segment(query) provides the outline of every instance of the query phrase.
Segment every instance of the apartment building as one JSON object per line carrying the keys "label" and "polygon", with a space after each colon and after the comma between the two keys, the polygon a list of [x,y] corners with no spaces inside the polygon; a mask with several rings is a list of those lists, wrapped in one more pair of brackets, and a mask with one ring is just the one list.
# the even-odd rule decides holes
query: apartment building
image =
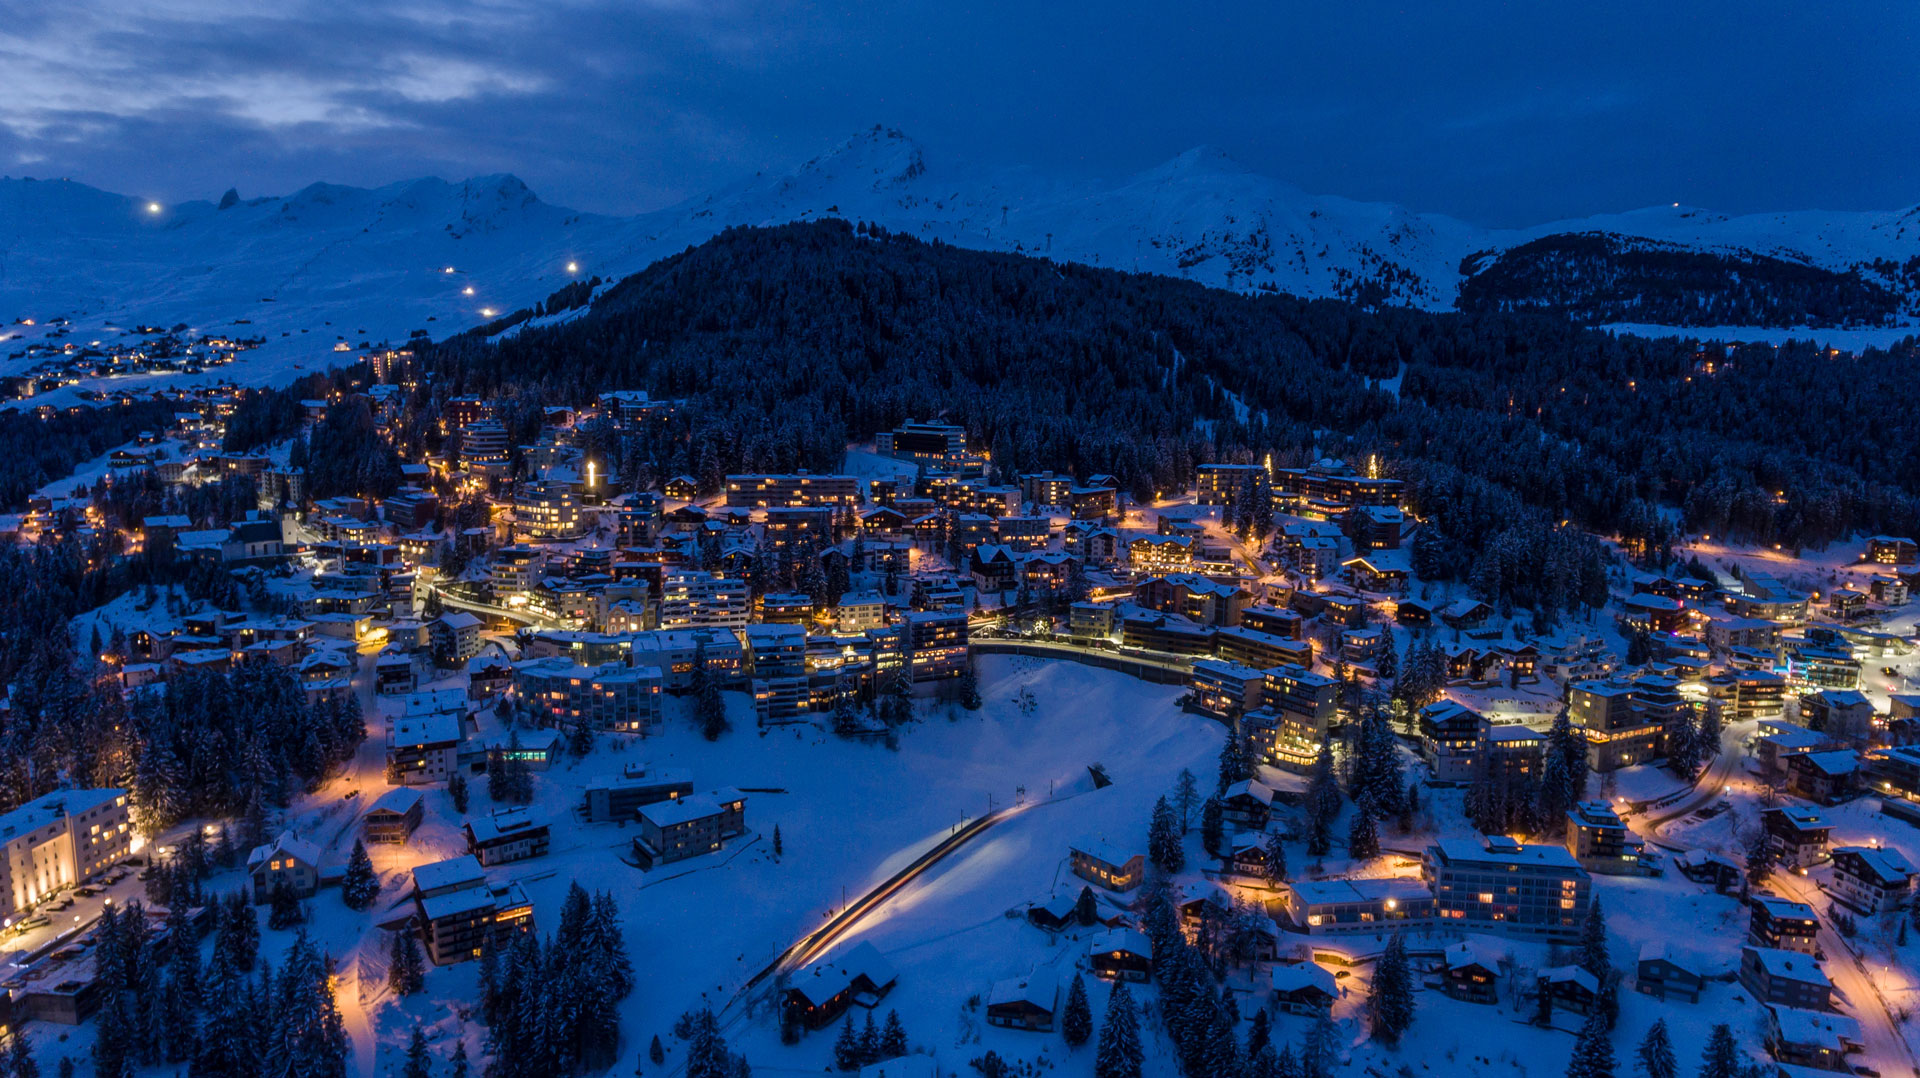
{"label": "apartment building", "polygon": [[1559,846],[1523,844],[1504,836],[1489,836],[1481,843],[1466,839],[1447,839],[1426,848],[1421,873],[1432,891],[1439,924],[1467,931],[1493,931],[1552,939],[1576,939],[1590,900],[1591,876],[1567,850]]}
{"label": "apartment building", "polygon": [[105,788],[88,790],[61,790],[48,793],[0,816],[0,921],[10,924],[21,913],[62,887],[82,885],[129,855],[130,836],[128,790]]}

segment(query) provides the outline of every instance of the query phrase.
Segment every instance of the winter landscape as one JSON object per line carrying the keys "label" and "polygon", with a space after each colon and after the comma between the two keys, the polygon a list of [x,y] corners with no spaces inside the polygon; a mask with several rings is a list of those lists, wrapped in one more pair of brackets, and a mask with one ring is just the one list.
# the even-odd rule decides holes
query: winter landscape
{"label": "winter landscape", "polygon": [[[1215,11],[1180,27],[1117,12],[1097,47],[1027,22],[942,39],[980,68],[957,80],[924,50],[922,15],[715,11],[341,6],[268,15],[190,0],[130,24],[222,76],[157,83],[109,8],[85,2],[62,23],[28,11],[0,36],[18,81],[1,128],[0,182],[0,929],[0,1077],[479,1078],[850,1076],[857,1078],[1787,1078],[1920,1076],[1920,476],[1913,403],[1920,338],[1920,206],[1884,196],[1911,160],[1826,169],[1819,186],[1769,155],[1913,106],[1900,92],[1782,73],[1818,116],[1734,93],[1732,64],[1784,71],[1780,42],[1740,39],[1677,90],[1670,65],[1559,44],[1553,73],[1516,58],[1538,26],[1503,13],[1514,53],[1430,100],[1429,40],[1477,51],[1480,31],[1438,23],[1384,34],[1404,71],[1358,72],[1312,43],[1357,33],[1361,15]],[[1282,177],[1299,144],[1322,158],[1403,132],[1407,99],[1432,110],[1394,199],[1314,193]],[[1326,85],[1260,82],[1294,111],[1250,110],[1229,73],[1170,56],[1206,48],[1283,50]],[[1728,211],[1639,197],[1677,183],[1660,134],[1694,129],[1682,98],[1747,153],[1691,157],[1681,176]],[[1881,25],[1807,24],[1805,34],[1911,44],[1913,14],[1885,7]],[[982,137],[971,98],[1043,102]],[[1052,80],[1087,50],[1126,64],[1068,68],[1100,101]],[[187,180],[213,165],[243,180],[208,198]],[[586,197],[579,211],[542,200],[520,174]],[[1477,224],[1490,186],[1516,208]]]}

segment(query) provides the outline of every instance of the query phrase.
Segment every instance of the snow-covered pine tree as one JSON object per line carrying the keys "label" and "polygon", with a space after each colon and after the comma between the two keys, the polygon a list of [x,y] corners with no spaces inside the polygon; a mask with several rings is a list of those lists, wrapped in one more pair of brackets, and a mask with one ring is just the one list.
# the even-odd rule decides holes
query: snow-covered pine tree
{"label": "snow-covered pine tree", "polygon": [[1390,939],[1376,966],[1368,1003],[1369,1028],[1372,1036],[1389,1044],[1396,1044],[1413,1020],[1414,1005],[1412,973],[1402,934],[1396,932]]}
{"label": "snow-covered pine tree", "polygon": [[1138,1028],[1138,1017],[1124,982],[1116,981],[1111,989],[1098,1043],[1095,1070],[1096,1078],[1140,1078],[1145,1057]]}
{"label": "snow-covered pine tree", "polygon": [[1180,828],[1183,833],[1191,827],[1194,809],[1200,804],[1196,778],[1190,769],[1183,768],[1177,777],[1173,803],[1177,811]]}
{"label": "snow-covered pine tree", "polygon": [[1348,837],[1349,856],[1355,860],[1364,860],[1378,856],[1380,849],[1377,830],[1370,805],[1362,804],[1357,807],[1350,822]]}
{"label": "snow-covered pine tree", "polygon": [[1566,1074],[1568,1078],[1614,1078],[1616,1062],[1604,1016],[1596,1011],[1588,1016],[1577,1038]]}
{"label": "snow-covered pine tree", "polygon": [[1737,1045],[1729,1024],[1721,1023],[1713,1026],[1703,1053],[1698,1078],[1735,1078],[1741,1072]]}
{"label": "snow-covered pine tree", "polygon": [[380,886],[367,851],[362,841],[356,838],[342,879],[341,890],[343,901],[348,908],[358,911],[368,908],[379,895]]}
{"label": "snow-covered pine tree", "polygon": [[1579,947],[1578,964],[1593,974],[1597,980],[1603,983],[1609,979],[1612,971],[1607,927],[1601,899],[1597,895],[1592,897],[1583,923]]}
{"label": "snow-covered pine tree", "polygon": [[1325,856],[1331,848],[1332,828],[1341,804],[1341,795],[1335,774],[1330,741],[1323,741],[1312,771],[1306,802],[1308,821],[1307,852],[1316,857]]}
{"label": "snow-covered pine tree", "polygon": [[1208,799],[1203,807],[1201,830],[1203,847],[1211,856],[1220,857],[1224,836],[1224,809],[1218,797]]}
{"label": "snow-covered pine tree", "polygon": [[848,1013],[833,1046],[834,1065],[839,1070],[849,1072],[857,1070],[862,1066],[859,1039],[859,1035],[855,1029],[852,1014]]}
{"label": "snow-covered pine tree", "polygon": [[1062,1016],[1061,1027],[1063,1038],[1069,1047],[1076,1048],[1084,1044],[1090,1038],[1092,1030],[1092,1019],[1083,977],[1076,972],[1071,984],[1066,1005]]}
{"label": "snow-covered pine tree", "polygon": [[402,1078],[431,1078],[432,1068],[432,1059],[423,1028],[417,1022],[412,1029],[400,1074]]}
{"label": "snow-covered pine tree", "polygon": [[424,960],[417,939],[411,929],[403,928],[395,933],[390,946],[388,985],[395,994],[404,996],[419,992],[424,986]]}
{"label": "snow-covered pine tree", "polygon": [[1179,834],[1175,829],[1173,810],[1164,796],[1157,800],[1151,816],[1148,840],[1149,860],[1164,873],[1171,875],[1179,873],[1184,867],[1184,852]]}
{"label": "snow-covered pine tree", "polygon": [[1265,846],[1267,880],[1272,883],[1284,882],[1288,877],[1288,869],[1283,837],[1279,832],[1269,833]]}
{"label": "snow-covered pine tree", "polygon": [[470,794],[468,783],[464,773],[457,771],[449,779],[447,785],[447,791],[456,812],[464,815],[467,811]]}
{"label": "snow-covered pine tree", "polygon": [[897,1010],[890,1009],[883,1024],[879,1040],[877,1059],[883,1060],[901,1057],[907,1054],[909,1048],[907,1035]]}

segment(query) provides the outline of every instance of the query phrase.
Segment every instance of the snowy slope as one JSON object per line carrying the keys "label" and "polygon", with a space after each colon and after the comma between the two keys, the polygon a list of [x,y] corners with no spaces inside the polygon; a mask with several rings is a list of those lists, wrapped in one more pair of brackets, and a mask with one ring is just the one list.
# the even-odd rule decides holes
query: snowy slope
{"label": "snowy slope", "polygon": [[[329,364],[335,342],[399,341],[418,328],[437,338],[542,299],[577,275],[617,279],[729,227],[833,217],[870,221],[926,239],[1189,278],[1207,285],[1449,308],[1458,292],[1462,259],[1562,232],[1604,231],[1725,252],[1754,251],[1834,269],[1920,257],[1920,208],[1884,213],[1803,212],[1732,217],[1674,206],[1510,230],[1486,230],[1452,218],[1310,193],[1243,169],[1214,149],[1195,149],[1151,170],[1112,183],[1066,182],[1019,169],[985,173],[935,159],[905,134],[876,127],[789,172],[758,175],[681,205],[631,218],[588,215],[545,204],[513,176],[488,176],[457,183],[423,178],[370,190],[318,183],[286,197],[157,206],[66,181],[0,180],[0,358],[45,332],[46,320],[67,315],[79,342],[140,322],[267,338],[266,346],[203,378],[266,383]],[[16,373],[23,361],[0,359],[0,374]],[[130,389],[160,377],[117,380]]]}

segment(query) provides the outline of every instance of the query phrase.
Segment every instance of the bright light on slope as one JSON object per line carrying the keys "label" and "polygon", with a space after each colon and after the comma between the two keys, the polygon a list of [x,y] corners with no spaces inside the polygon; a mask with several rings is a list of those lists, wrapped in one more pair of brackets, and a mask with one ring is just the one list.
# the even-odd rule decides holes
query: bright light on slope
{"label": "bright light on slope", "polygon": [[578,273],[578,266],[577,262],[569,261],[566,265],[566,270],[569,274]]}
{"label": "bright light on slope", "polygon": [[480,313],[484,316],[489,318],[493,317],[496,313],[495,309],[490,307],[485,307],[480,309]]}
{"label": "bright light on slope", "polygon": [[149,214],[156,215],[162,211],[162,206],[156,202],[150,202],[146,205],[146,209]]}

